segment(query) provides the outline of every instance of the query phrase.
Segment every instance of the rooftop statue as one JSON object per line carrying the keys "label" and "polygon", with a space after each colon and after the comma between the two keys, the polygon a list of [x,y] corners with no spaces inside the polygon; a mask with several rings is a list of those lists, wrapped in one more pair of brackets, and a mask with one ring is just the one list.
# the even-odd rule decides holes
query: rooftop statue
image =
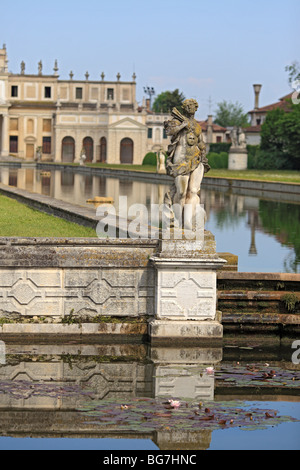
{"label": "rooftop statue", "polygon": [[38,66],[38,74],[41,75],[42,75],[42,70],[43,68],[42,61],[39,61]]}
{"label": "rooftop statue", "polygon": [[[164,125],[167,135],[171,136],[171,143],[167,149],[166,173],[175,179],[170,191],[165,196],[165,203],[170,209],[171,227],[179,227],[183,220],[184,206],[190,203],[192,218],[195,215],[196,207],[200,205],[200,188],[204,174],[210,170],[210,166],[206,157],[206,147],[203,138],[201,127],[194,117],[198,107],[197,101],[193,99],[188,99],[183,102],[183,113],[181,113],[174,107],[172,111],[172,120],[165,121]],[[194,229],[192,221],[188,222],[184,219],[185,228]]]}

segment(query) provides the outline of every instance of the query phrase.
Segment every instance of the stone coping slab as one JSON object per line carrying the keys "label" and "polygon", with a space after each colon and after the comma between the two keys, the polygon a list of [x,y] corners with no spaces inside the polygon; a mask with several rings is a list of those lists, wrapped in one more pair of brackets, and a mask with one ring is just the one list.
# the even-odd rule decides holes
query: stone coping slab
{"label": "stone coping slab", "polygon": [[249,272],[219,272],[217,275],[218,279],[222,280],[226,279],[231,280],[264,280],[293,281],[300,282],[300,274],[294,273],[271,273]]}
{"label": "stone coping slab", "polygon": [[132,267],[145,267],[149,264],[149,259],[155,252],[158,246],[157,241],[149,240],[116,239],[80,238],[11,238],[0,238],[0,267],[26,267],[30,268],[34,267],[49,268],[64,267],[80,267],[84,268],[101,267],[112,267],[117,268]]}
{"label": "stone coping slab", "polygon": [[60,343],[67,341],[85,341],[89,343],[123,342],[127,343],[144,342],[147,338],[147,333],[148,327],[146,323],[100,323],[64,324],[36,324],[32,323],[28,324],[20,324],[8,323],[0,326],[0,340],[5,341],[28,343],[34,341],[42,341]]}
{"label": "stone coping slab", "polygon": [[149,334],[151,338],[151,344],[177,344],[181,342],[187,343],[192,342],[200,344],[201,342],[210,345],[223,340],[223,326],[217,321],[212,320],[202,321],[189,321],[185,320],[183,321],[179,320],[175,321],[165,320],[159,320],[155,319],[149,323]]}

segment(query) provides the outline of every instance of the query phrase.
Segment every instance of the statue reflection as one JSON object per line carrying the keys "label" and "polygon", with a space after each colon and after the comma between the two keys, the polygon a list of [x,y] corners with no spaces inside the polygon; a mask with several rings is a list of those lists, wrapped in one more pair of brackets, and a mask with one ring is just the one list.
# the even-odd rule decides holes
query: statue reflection
{"label": "statue reflection", "polygon": [[[24,436],[46,437],[101,438],[128,438],[128,429],[116,424],[107,424],[81,413],[81,408],[90,403],[108,403],[108,408],[114,403],[137,403],[137,399],[156,399],[161,403],[166,399],[212,400],[214,396],[214,375],[210,372],[222,360],[222,348],[166,348],[158,347],[152,348],[144,344],[90,345],[26,345],[6,344],[6,360],[1,360],[0,371],[0,422],[2,435],[11,437]],[[151,438],[159,449],[205,449],[209,447],[211,439],[211,430],[188,430],[174,429],[165,427],[149,431],[141,429],[130,432],[132,438]]]}

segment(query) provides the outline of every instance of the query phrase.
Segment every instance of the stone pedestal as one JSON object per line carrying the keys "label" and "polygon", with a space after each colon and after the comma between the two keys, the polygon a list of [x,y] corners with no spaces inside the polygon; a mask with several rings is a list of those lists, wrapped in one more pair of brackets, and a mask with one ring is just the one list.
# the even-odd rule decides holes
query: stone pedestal
{"label": "stone pedestal", "polygon": [[217,301],[216,282],[216,273],[226,262],[216,254],[214,236],[209,232],[205,232],[204,241],[178,240],[161,240],[159,253],[151,258],[156,270],[156,303],[155,318],[149,325],[149,333],[152,343],[179,341],[186,342],[208,341],[223,338],[223,328],[219,320],[216,305]]}
{"label": "stone pedestal", "polygon": [[154,375],[153,390],[155,398],[174,399],[214,400],[214,390],[215,386],[214,369],[222,360],[222,347],[201,347],[197,348],[184,346],[180,347],[176,345],[173,347],[151,347],[150,352],[150,357],[154,364],[153,377]]}
{"label": "stone pedestal", "polygon": [[[174,411],[175,414],[180,412],[180,407],[185,406],[183,402],[203,401],[203,403],[214,400],[215,381],[214,370],[222,361],[223,354],[223,350],[221,345],[214,347],[209,346],[201,347],[189,347],[185,345],[177,345],[173,346],[155,346],[150,348],[150,358],[154,365],[153,372],[153,393],[155,397],[163,401],[170,400],[179,400],[180,406],[178,411]],[[155,435],[155,441],[160,450],[172,450],[181,449],[188,450],[209,448],[211,440],[211,430],[174,429],[170,425],[168,429],[158,430]]]}
{"label": "stone pedestal", "polygon": [[246,170],[248,166],[248,156],[246,148],[231,148],[229,152],[228,167],[229,170]]}

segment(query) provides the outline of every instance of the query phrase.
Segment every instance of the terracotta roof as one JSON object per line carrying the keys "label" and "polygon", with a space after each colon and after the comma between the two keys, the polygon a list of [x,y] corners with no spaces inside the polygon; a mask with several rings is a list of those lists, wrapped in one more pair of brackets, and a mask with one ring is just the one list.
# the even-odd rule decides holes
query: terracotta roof
{"label": "terracotta roof", "polygon": [[284,100],[291,99],[294,92],[292,92],[288,94],[281,98],[280,97],[280,101]]}
{"label": "terracotta roof", "polygon": [[293,93],[292,91],[290,94],[286,95],[279,100],[278,102],[262,107],[253,110],[248,113],[264,113],[270,111],[274,109],[280,108],[286,110],[288,109],[289,105],[289,103],[287,103],[287,100],[291,98]]}
{"label": "terracotta roof", "polygon": [[245,133],[260,133],[261,131],[261,125],[257,125],[255,126],[250,126],[243,129]]}
{"label": "terracotta roof", "polygon": [[[213,122],[212,127],[214,132],[226,132],[227,130],[227,129],[214,123]],[[202,130],[207,131],[208,125],[208,124],[207,120],[203,121],[198,121],[202,129]]]}

